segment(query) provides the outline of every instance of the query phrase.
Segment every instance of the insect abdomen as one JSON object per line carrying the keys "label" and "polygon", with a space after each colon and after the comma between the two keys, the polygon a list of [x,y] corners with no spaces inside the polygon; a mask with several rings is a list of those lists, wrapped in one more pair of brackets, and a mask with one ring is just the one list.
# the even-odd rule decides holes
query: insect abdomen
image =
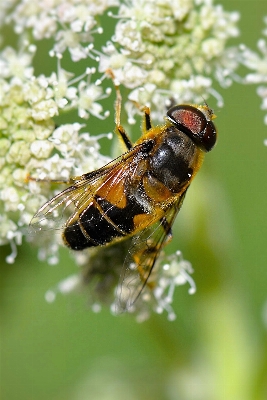
{"label": "insect abdomen", "polygon": [[130,234],[134,231],[134,217],[144,213],[144,209],[132,198],[127,198],[126,207],[121,208],[98,196],[95,196],[94,201],[88,206],[86,210],[79,215],[76,220],[65,228],[63,235],[63,240],[67,246],[74,250],[82,250],[89,247],[103,245],[107,244],[117,238],[118,239]]}

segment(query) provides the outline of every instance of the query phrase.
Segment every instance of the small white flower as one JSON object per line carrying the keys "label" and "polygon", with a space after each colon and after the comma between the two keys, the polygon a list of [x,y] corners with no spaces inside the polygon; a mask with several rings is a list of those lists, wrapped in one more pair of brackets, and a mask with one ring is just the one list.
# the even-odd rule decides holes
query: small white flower
{"label": "small white flower", "polygon": [[16,78],[23,79],[26,77],[30,78],[33,74],[33,67],[31,66],[32,58],[33,60],[34,51],[22,52],[18,53],[12,48],[8,46],[1,52],[0,57],[0,77],[5,78],[12,78],[12,79]]}
{"label": "small white flower", "polygon": [[18,206],[19,200],[20,200],[19,197],[18,191],[13,187],[5,187],[1,192],[1,199],[4,203],[6,211],[16,211]]}
{"label": "small white flower", "polygon": [[88,85],[85,81],[81,81],[78,86],[77,106],[79,111],[79,116],[82,118],[88,118],[90,114],[102,119],[101,113],[103,112],[103,106],[96,101],[103,99],[103,94],[102,87],[98,86],[94,84],[90,84]]}
{"label": "small white flower", "polygon": [[[246,75],[245,79],[245,83],[250,84],[267,84],[267,43],[266,39],[260,38],[257,44],[258,52],[254,51],[250,49],[244,45],[241,46],[242,53],[241,57],[241,61],[248,69],[252,71]],[[262,103],[261,108],[265,110],[267,107],[267,86],[260,85],[257,89],[257,93],[262,99]],[[267,37],[267,30],[266,27],[263,31],[263,35]],[[267,114],[264,120],[265,124],[267,124]],[[267,17],[265,17],[264,22],[267,26]]]}
{"label": "small white flower", "polygon": [[44,159],[49,157],[54,147],[52,143],[45,140],[36,140],[31,143],[30,150],[31,152],[37,159],[44,158]]}

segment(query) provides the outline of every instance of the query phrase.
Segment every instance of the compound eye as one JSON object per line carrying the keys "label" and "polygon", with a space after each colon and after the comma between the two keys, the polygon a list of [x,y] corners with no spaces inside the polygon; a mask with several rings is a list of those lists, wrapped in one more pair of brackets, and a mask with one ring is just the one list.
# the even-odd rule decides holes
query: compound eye
{"label": "compound eye", "polygon": [[202,150],[206,151],[210,151],[216,143],[217,134],[216,129],[212,121],[207,119],[207,117],[202,111],[195,107],[190,105],[179,105],[175,106],[168,110],[167,115],[168,119],[182,131],[188,135]]}
{"label": "compound eye", "polygon": [[201,137],[201,141],[203,144],[204,148],[207,152],[211,150],[214,146],[216,142],[217,138],[217,132],[214,123],[211,121],[207,121],[207,124],[203,134]]}
{"label": "compound eye", "polygon": [[170,119],[181,128],[183,127],[189,130],[194,134],[197,134],[201,132],[205,129],[206,123],[207,121],[204,115],[201,111],[194,107],[189,105],[182,105],[180,106],[176,106],[168,110],[167,114]]}

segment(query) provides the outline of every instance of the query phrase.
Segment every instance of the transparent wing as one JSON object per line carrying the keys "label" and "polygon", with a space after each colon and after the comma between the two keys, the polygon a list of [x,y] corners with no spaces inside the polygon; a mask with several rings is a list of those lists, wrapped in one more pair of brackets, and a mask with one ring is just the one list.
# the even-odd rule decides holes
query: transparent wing
{"label": "transparent wing", "polygon": [[[186,192],[184,192],[179,198],[167,211],[165,216],[136,236],[133,237],[131,246],[125,260],[117,291],[116,304],[116,311],[120,312],[128,310],[133,305],[140,295],[143,289],[148,284],[149,286],[149,278],[157,260],[164,246],[172,237],[171,228],[176,216],[180,209]],[[151,288],[153,286],[151,282]]]}
{"label": "transparent wing", "polygon": [[56,195],[42,206],[33,217],[30,223],[30,231],[35,232],[40,230],[59,229],[64,228],[70,219],[74,220],[87,208],[89,204],[93,202],[94,197],[97,193],[101,193],[101,196],[108,197],[112,191],[115,203],[120,201],[119,195],[123,190],[125,180],[130,173],[129,163],[133,160],[135,152],[132,150],[96,171],[74,178],[74,182],[72,185]]}

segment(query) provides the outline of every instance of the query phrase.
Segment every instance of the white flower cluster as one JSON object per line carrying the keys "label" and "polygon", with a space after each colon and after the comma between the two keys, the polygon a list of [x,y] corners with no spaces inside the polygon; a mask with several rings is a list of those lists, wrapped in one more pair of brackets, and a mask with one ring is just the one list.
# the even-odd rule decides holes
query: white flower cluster
{"label": "white flower cluster", "polygon": [[[29,223],[34,213],[53,193],[50,186],[45,187],[41,184],[34,181],[27,182],[29,176],[36,177],[40,179],[59,179],[68,180],[71,175],[78,175],[85,171],[97,169],[110,159],[99,154],[98,137],[92,137],[87,133],[79,133],[84,126],[79,123],[67,124],[55,127],[54,117],[58,115],[62,109],[77,109],[80,115],[87,119],[90,113],[102,118],[102,107],[97,101],[104,97],[102,88],[81,79],[77,88],[72,86],[68,78],[68,73],[60,68],[57,73],[53,72],[48,78],[43,75],[35,76],[31,65],[35,50],[35,46],[31,45],[26,46],[19,54],[10,47],[5,48],[0,55],[0,177],[0,204],[1,216],[0,245],[10,243],[12,247],[12,253],[6,260],[13,263],[17,252],[14,244],[21,244],[23,230]],[[94,71],[86,71],[90,74]]]}
{"label": "white flower cluster", "polygon": [[[12,251],[6,262],[14,262],[19,244],[34,213],[61,188],[44,181],[55,180],[64,180],[98,168],[110,160],[101,154],[98,139],[106,135],[92,136],[87,132],[86,119],[94,117],[98,122],[108,115],[101,102],[112,92],[109,88],[104,90],[102,85],[107,69],[111,69],[117,81],[123,86],[128,100],[124,103],[128,119],[132,123],[138,110],[135,103],[151,106],[153,119],[161,120],[168,102],[201,102],[211,94],[222,104],[221,96],[212,88],[214,78],[224,87],[230,84],[238,63],[237,48],[226,48],[227,40],[238,35],[237,23],[239,14],[226,12],[219,4],[215,6],[211,0],[43,0],[12,0],[0,4],[0,16],[1,30],[8,24],[18,37],[18,51],[9,45],[0,49],[0,245],[10,244]],[[170,319],[174,318],[171,304],[174,287],[187,281],[194,287],[191,282],[189,266],[177,255],[166,263],[164,269],[154,271],[155,290],[145,289],[134,309],[141,319],[146,318],[152,303],[157,312],[167,311]],[[84,276],[82,282],[95,282],[95,276],[101,274],[101,284],[91,288],[97,299],[106,300],[110,293],[113,298],[116,284],[112,278],[119,278],[125,254],[119,246],[112,257],[105,247],[88,256],[88,252],[76,255],[77,264],[87,265],[87,281]],[[48,235],[35,235],[29,238],[36,243],[40,236],[39,257],[56,264],[59,241],[56,234],[50,231]],[[42,43],[48,39],[51,47],[46,59],[53,57],[57,62],[57,69],[36,76],[34,67],[37,53],[42,51]],[[115,25],[114,35],[104,44],[95,46],[95,36],[103,32],[104,27],[110,28]],[[71,111],[77,111],[77,122],[57,124],[57,117],[64,121],[64,115]],[[63,292],[75,287],[80,280],[76,277],[57,289]],[[83,71],[78,77],[74,72],[79,67]],[[99,308],[98,302],[93,302],[95,311]],[[46,297],[50,302],[53,297],[51,293]],[[114,269],[114,261],[120,257]],[[40,183],[32,178],[43,179]],[[68,70],[62,68],[68,64]]]}
{"label": "white flower cluster", "polygon": [[[174,292],[176,287],[188,283],[190,287],[188,291],[190,294],[194,294],[196,290],[195,282],[191,276],[193,269],[191,264],[186,260],[184,260],[181,252],[177,251],[176,253],[169,256],[164,256],[158,260],[153,270],[150,278],[150,282],[155,283],[155,287],[151,290],[147,285],[143,290],[140,296],[134,304],[130,307],[129,311],[136,314],[138,322],[142,322],[149,318],[152,309],[158,314],[162,314],[164,311],[167,312],[168,318],[171,322],[177,318],[172,306]],[[114,303],[111,307],[114,311]]]}
{"label": "white flower cluster", "polygon": [[[122,311],[118,307],[118,296],[113,303],[113,298],[115,293],[115,297],[127,286],[127,291],[129,291],[129,282],[124,280],[121,287],[116,287],[120,277],[125,255],[128,249],[129,241],[119,244],[103,249],[95,249],[90,257],[82,267],[82,274],[75,274],[68,277],[60,282],[53,288],[47,291],[46,296],[47,302],[52,303],[56,298],[57,294],[67,295],[75,291],[85,291],[89,292],[89,300],[92,311],[97,312],[101,310],[103,304],[109,304],[111,312],[116,315]],[[149,281],[155,284],[155,288],[151,289],[148,285],[144,287],[138,299],[127,311],[135,315],[138,322],[143,322],[149,318],[152,310],[158,314],[166,312],[170,321],[176,320],[176,315],[172,306],[175,287],[189,283],[189,294],[194,294],[196,290],[195,283],[191,276],[193,269],[191,265],[188,261],[184,260],[181,252],[177,251],[176,253],[169,256],[164,256],[159,258],[153,270]]]}
{"label": "white flower cluster", "polygon": [[[235,48],[226,48],[227,41],[238,35],[237,22],[240,15],[236,12],[228,13],[219,5],[214,5],[211,0],[136,0],[122,3],[116,16],[119,20],[112,40],[108,42],[100,55],[100,72],[111,68],[120,82],[130,90],[129,99],[151,106],[155,117],[160,119],[168,101],[172,101],[176,103],[191,102],[200,103],[211,94],[217,97],[219,105],[223,105],[220,95],[212,89],[214,77],[221,85],[226,86],[231,83],[233,74],[238,65],[236,54],[239,51]],[[130,123],[137,111],[130,102],[126,106]]]}
{"label": "white flower cluster", "polygon": [[72,60],[77,61],[87,58],[90,52],[92,42],[94,33],[102,33],[102,28],[97,26],[97,16],[102,15],[107,8],[117,5],[117,0],[74,0],[21,0],[18,4],[14,11],[8,15],[7,22],[13,22],[15,32],[20,35],[27,30],[30,29],[35,41],[43,39],[53,38],[54,42],[53,51],[57,54],[62,54],[67,49],[69,50]]}
{"label": "white flower cluster", "polygon": [[[246,75],[245,79],[245,83],[250,84],[261,84],[257,89],[257,93],[262,99],[262,103],[261,107],[263,110],[267,110],[267,43],[266,39],[262,38],[258,40],[257,46],[259,51],[257,52],[252,50],[244,45],[241,46],[242,53],[241,57],[241,61],[251,72]],[[266,27],[263,31],[263,36],[267,37],[267,17],[265,17],[264,20]],[[265,124],[267,124],[267,114],[264,120]]]}

